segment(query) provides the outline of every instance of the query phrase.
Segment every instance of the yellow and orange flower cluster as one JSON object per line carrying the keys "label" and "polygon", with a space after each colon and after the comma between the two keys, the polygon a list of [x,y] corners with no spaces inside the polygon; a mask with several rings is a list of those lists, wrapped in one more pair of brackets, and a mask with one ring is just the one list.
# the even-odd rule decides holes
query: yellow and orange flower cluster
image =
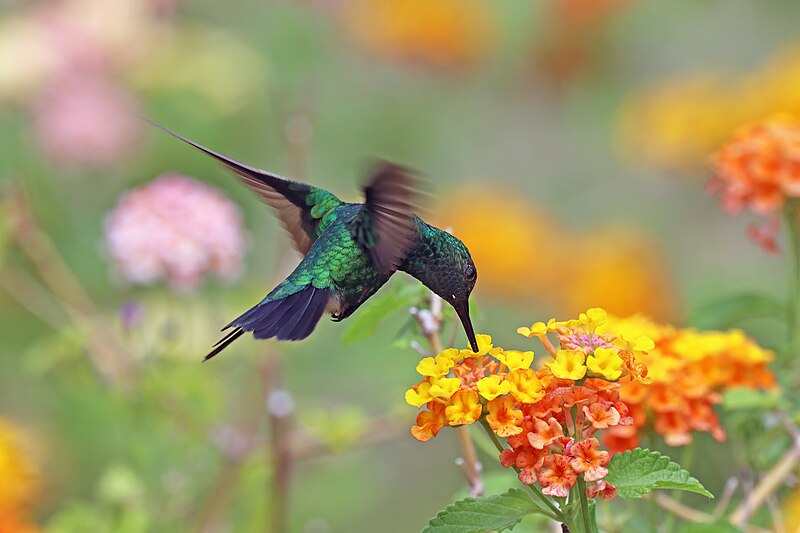
{"label": "yellow and orange flower cluster", "polygon": [[722,391],[733,388],[769,389],[775,386],[775,377],[767,367],[775,354],[762,348],[740,330],[700,332],[694,329],[681,329],[657,323],[641,316],[621,319],[610,317],[598,330],[624,334],[643,332],[654,340],[655,346],[642,355],[642,361],[648,368],[648,378],[653,381],[645,387],[636,382],[622,383],[618,390],[622,401],[627,405],[633,424],[623,427],[610,428],[604,435],[604,443],[614,452],[637,447],[643,433],[653,431],[671,446],[681,446],[691,442],[695,431],[709,432],[717,440],[724,440],[725,434],[713,409],[714,405],[720,402]]}
{"label": "yellow and orange flower cluster", "polygon": [[[595,432],[634,423],[617,389],[623,383],[648,381],[646,368],[639,359],[655,345],[648,336],[628,329],[624,334],[598,330],[606,322],[607,314],[603,309],[592,308],[575,320],[541,322],[519,329],[519,333],[529,338],[537,337],[553,359],[537,370],[531,368],[535,353],[494,347],[488,335],[478,335],[479,352],[450,348],[435,356],[423,359],[416,368],[424,378],[406,392],[406,402],[422,409],[412,430],[413,437],[423,441],[431,439],[445,426],[459,426],[480,421],[511,447],[503,451],[499,459],[504,466],[517,468],[520,481],[527,484],[539,483],[548,495],[565,497],[581,475],[590,485],[586,495],[612,499],[615,495],[615,487],[603,481],[610,457],[609,452],[601,450]],[[558,347],[554,346],[548,335],[557,335]]]}
{"label": "yellow and orange flower cluster", "polygon": [[35,533],[39,531],[38,527],[33,524],[30,518],[33,501],[38,488],[38,478],[30,461],[23,449],[22,437],[18,429],[9,422],[0,418],[0,481],[0,532],[17,533]]}

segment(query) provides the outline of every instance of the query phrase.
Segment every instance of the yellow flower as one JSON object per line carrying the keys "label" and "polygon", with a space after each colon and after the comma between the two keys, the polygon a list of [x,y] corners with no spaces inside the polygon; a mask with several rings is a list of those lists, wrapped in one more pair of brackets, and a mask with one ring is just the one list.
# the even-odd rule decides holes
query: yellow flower
{"label": "yellow flower", "polygon": [[510,397],[504,397],[490,401],[487,405],[487,409],[488,413],[486,419],[490,426],[500,438],[504,438],[522,433],[523,429],[521,426],[524,416],[522,412],[518,409],[514,408],[514,400]]}
{"label": "yellow flower", "polygon": [[548,331],[548,327],[545,323],[541,322],[537,322],[532,324],[530,328],[526,327],[521,327],[517,329],[517,333],[518,333],[529,338],[536,336],[540,336],[545,335]]}
{"label": "yellow flower", "polygon": [[460,360],[460,350],[455,348],[449,348],[444,350],[437,355],[440,357],[444,357],[454,362],[454,363]]}
{"label": "yellow flower", "polygon": [[596,375],[602,376],[611,381],[616,381],[622,374],[623,361],[614,349],[610,348],[597,348],[592,355],[587,358],[586,365],[590,371]]}
{"label": "yellow flower", "polygon": [[407,403],[413,406],[420,407],[433,399],[430,393],[431,384],[428,380],[424,380],[405,392],[405,399]]}
{"label": "yellow flower", "polygon": [[442,355],[439,355],[435,357],[437,358],[429,357],[422,359],[416,368],[417,372],[424,376],[428,376],[438,378],[445,376],[454,365],[454,361]]}
{"label": "yellow flower", "polygon": [[441,378],[433,382],[428,392],[432,397],[438,400],[448,401],[455,392],[459,390],[461,382],[460,378]]}
{"label": "yellow flower", "polygon": [[627,342],[632,350],[638,352],[647,352],[655,348],[655,344],[653,340],[649,337],[645,335],[637,335],[635,336],[623,335],[623,339]]}
{"label": "yellow flower", "polygon": [[452,405],[448,406],[445,411],[448,422],[451,426],[467,424],[471,424],[480,417],[482,410],[478,395],[475,391],[462,389],[455,392],[451,398]]}
{"label": "yellow flower", "polygon": [[604,323],[607,317],[607,314],[605,310],[601,308],[589,308],[586,313],[581,313],[579,316],[580,322],[584,325],[586,325],[592,328],[596,327]]}
{"label": "yellow flower", "polygon": [[562,379],[579,380],[585,376],[587,369],[585,365],[585,354],[579,350],[559,350],[555,356],[555,361],[547,363],[546,364],[555,376]]}
{"label": "yellow flower", "polygon": [[476,339],[478,346],[478,351],[476,352],[469,349],[460,350],[460,358],[475,357],[481,357],[487,355],[493,348],[492,340],[491,336],[483,334],[477,334]]}
{"label": "yellow flower", "polygon": [[[9,422],[0,417],[0,480],[0,518],[17,514],[21,516],[27,515],[33,503],[38,487],[38,478],[30,461],[23,448],[24,436]],[[0,527],[4,522],[0,520]],[[0,531],[5,531],[1,526]]]}
{"label": "yellow flower", "polygon": [[527,351],[523,352],[516,350],[507,350],[493,356],[508,367],[510,371],[512,371],[523,368],[528,368],[530,367],[534,357],[534,351]]}
{"label": "yellow flower", "polygon": [[488,400],[492,400],[499,396],[509,393],[511,389],[511,384],[505,381],[503,381],[501,377],[496,375],[493,375],[488,377],[483,378],[477,382],[477,388],[481,395]]}
{"label": "yellow flower", "polygon": [[543,398],[545,393],[542,385],[534,370],[527,368],[521,368],[506,375],[505,382],[510,384],[510,392],[516,400],[525,403],[533,403],[537,402]]}

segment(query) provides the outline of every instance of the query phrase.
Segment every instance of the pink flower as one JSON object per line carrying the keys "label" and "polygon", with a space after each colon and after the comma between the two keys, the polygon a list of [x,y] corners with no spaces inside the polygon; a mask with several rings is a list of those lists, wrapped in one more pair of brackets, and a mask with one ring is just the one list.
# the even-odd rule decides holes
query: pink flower
{"label": "pink flower", "polygon": [[186,290],[195,287],[207,273],[224,278],[233,278],[239,273],[245,249],[245,239],[240,210],[221,191],[187,177],[168,173],[141,187],[129,191],[122,195],[116,207],[107,215],[105,223],[105,240],[112,260],[120,276],[130,283],[149,284],[165,278],[175,289]]}
{"label": "pink flower", "polygon": [[134,115],[138,103],[133,97],[112,83],[99,77],[77,75],[60,78],[42,97],[34,111],[34,132],[36,140],[43,153],[56,163],[74,167],[102,167],[129,157],[137,148],[142,135],[143,123]]}

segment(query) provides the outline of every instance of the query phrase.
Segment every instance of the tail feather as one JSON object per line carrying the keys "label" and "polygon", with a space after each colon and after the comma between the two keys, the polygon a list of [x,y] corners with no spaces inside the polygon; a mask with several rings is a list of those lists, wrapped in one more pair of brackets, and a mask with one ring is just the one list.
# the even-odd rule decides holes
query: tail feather
{"label": "tail feather", "polygon": [[235,328],[214,345],[213,349],[203,360],[207,360],[215,356],[246,332],[253,332],[254,337],[258,339],[265,339],[275,337],[281,340],[300,340],[309,336],[324,313],[332,293],[330,289],[321,289],[309,285],[299,291],[281,299],[260,303],[242,314],[223,329]]}
{"label": "tail feather", "polygon": [[203,361],[206,361],[215,356],[223,350],[234,341],[240,337],[244,332],[243,328],[237,328],[228,334],[214,345],[213,350],[204,357]]}

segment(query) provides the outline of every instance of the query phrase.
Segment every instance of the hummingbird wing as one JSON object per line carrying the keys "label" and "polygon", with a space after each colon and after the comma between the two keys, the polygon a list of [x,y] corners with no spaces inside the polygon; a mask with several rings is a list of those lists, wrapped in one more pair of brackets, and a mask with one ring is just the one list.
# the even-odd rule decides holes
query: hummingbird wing
{"label": "hummingbird wing", "polygon": [[263,202],[274,208],[284,227],[292,237],[298,251],[305,255],[319,235],[321,223],[324,217],[343,204],[336,196],[326,190],[290,180],[282,176],[246,165],[203,146],[154,122],[147,120],[150,124],[191,145],[214,158],[236,174],[244,184],[260,196]]}
{"label": "hummingbird wing", "polygon": [[375,268],[382,274],[388,275],[398,269],[417,240],[417,235],[414,225],[414,213],[415,201],[419,195],[416,180],[409,169],[399,165],[387,162],[381,162],[372,175],[364,189],[365,197],[364,207],[352,223],[353,235],[369,252]]}

